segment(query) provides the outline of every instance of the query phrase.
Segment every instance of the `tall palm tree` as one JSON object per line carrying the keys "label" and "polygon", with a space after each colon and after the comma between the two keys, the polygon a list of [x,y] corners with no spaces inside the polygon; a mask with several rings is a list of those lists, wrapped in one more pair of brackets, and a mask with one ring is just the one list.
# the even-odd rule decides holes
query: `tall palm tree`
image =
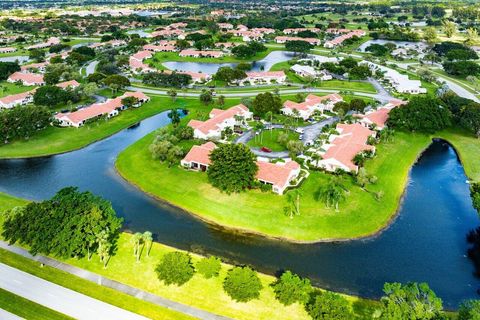
{"label": "tall palm tree", "polygon": [[149,257],[149,254],[152,246],[153,240],[153,236],[151,232],[149,231],[145,231],[142,236],[142,239],[144,244],[147,244],[147,257]]}
{"label": "tall palm tree", "polygon": [[142,241],[143,236],[142,233],[138,232],[132,236],[131,241],[133,243],[134,247],[134,256],[136,257],[136,261],[138,262],[140,258],[140,245]]}
{"label": "tall palm tree", "polygon": [[318,191],[317,200],[322,200],[325,204],[327,208],[334,206],[337,213],[338,211],[339,202],[340,202],[346,199],[346,190],[342,183],[341,178],[337,177],[332,177],[327,184],[321,185]]}

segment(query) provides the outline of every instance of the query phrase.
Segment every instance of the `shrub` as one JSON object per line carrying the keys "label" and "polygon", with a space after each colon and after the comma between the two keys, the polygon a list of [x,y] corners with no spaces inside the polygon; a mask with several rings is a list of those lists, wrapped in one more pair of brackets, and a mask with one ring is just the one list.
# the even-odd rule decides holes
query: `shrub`
{"label": "shrub", "polygon": [[293,304],[294,302],[304,303],[308,302],[310,292],[312,291],[312,287],[308,279],[301,279],[299,276],[287,271],[274,283],[272,285],[277,300],[279,300],[282,304],[287,305]]}
{"label": "shrub", "polygon": [[208,279],[213,277],[217,277],[221,268],[221,261],[218,257],[211,256],[211,257],[200,260],[196,265],[196,271],[201,274],[206,278]]}
{"label": "shrub", "polygon": [[327,292],[317,292],[312,298],[306,306],[306,310],[313,320],[344,320],[351,319],[352,317],[350,309],[348,303],[346,299],[337,294],[331,292],[325,291]]}
{"label": "shrub", "polygon": [[177,251],[171,252],[164,255],[161,261],[157,266],[155,270],[159,279],[167,285],[175,284],[180,286],[184,284],[190,280],[193,276],[195,271],[191,261],[191,258],[189,254]]}
{"label": "shrub", "polygon": [[223,286],[226,293],[234,300],[240,302],[247,302],[251,300],[259,297],[260,291],[262,289],[262,285],[255,271],[250,268],[245,266],[246,267],[235,267],[230,270],[227,275],[224,281]]}
{"label": "shrub", "polygon": [[459,308],[458,315],[458,320],[467,320],[476,319],[474,320],[480,319],[480,300],[469,300],[462,303]]}

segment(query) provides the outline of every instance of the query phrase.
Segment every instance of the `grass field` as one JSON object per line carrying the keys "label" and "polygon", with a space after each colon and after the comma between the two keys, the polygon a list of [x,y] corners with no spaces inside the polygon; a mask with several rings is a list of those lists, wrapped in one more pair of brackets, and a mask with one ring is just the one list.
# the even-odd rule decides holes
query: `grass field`
{"label": "grass field", "polygon": [[197,172],[186,171],[179,167],[167,168],[166,165],[153,160],[148,150],[148,146],[152,141],[154,134],[148,135],[122,152],[117,160],[116,165],[122,176],[143,190],[195,214],[206,220],[215,222],[223,226],[247,230],[274,237],[280,237],[298,241],[310,241],[330,239],[353,238],[370,235],[386,225],[396,211],[407,179],[409,169],[419,154],[430,142],[429,136],[398,133],[394,142],[378,145],[378,155],[366,165],[367,171],[378,177],[378,184],[368,187],[373,191],[383,190],[385,194],[381,201],[375,201],[373,195],[354,185],[352,179],[347,178],[346,184],[350,192],[347,201],[340,205],[340,212],[336,213],[333,209],[328,209],[321,203],[314,199],[318,186],[326,182],[330,175],[320,172],[313,172],[302,186],[301,215],[291,219],[283,215],[283,208],[286,204],[285,197],[254,190],[238,194],[228,195],[220,192],[208,183],[206,174]]}
{"label": "grass field", "polygon": [[47,320],[61,320],[74,319],[65,315],[23,298],[12,293],[4,290],[0,288],[0,308],[18,316],[26,319]]}
{"label": "grass field", "polygon": [[0,97],[4,97],[10,95],[16,94],[24,92],[31,90],[35,88],[35,86],[20,86],[6,81],[2,81],[1,83],[0,81]]}
{"label": "grass field", "polygon": [[286,150],[286,147],[278,142],[278,137],[284,133],[288,134],[288,140],[298,140],[299,135],[293,132],[280,129],[275,129],[273,130],[264,130],[258,135],[250,140],[247,144],[248,146],[258,148],[266,147],[273,151],[281,151]]}
{"label": "grass field", "polygon": [[175,103],[168,97],[151,96],[151,101],[138,108],[122,111],[119,116],[106,120],[100,120],[79,128],[68,127],[70,128],[49,127],[27,140],[21,140],[15,141],[9,144],[0,146],[0,158],[16,158],[42,156],[66,152],[81,148],[89,144],[109,136],[142,120],[166,110],[175,107],[180,107],[184,105],[199,105],[200,103],[197,98],[177,99]]}

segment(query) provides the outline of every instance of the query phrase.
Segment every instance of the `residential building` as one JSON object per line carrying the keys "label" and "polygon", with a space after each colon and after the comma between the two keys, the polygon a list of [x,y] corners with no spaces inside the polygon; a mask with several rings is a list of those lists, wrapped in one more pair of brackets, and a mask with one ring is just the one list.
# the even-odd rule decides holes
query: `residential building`
{"label": "residential building", "polygon": [[310,77],[326,81],[331,79],[333,78],[331,75],[324,71],[320,71],[314,70],[316,69],[312,67],[307,65],[303,65],[295,64],[289,69],[292,70],[296,74],[302,77]]}
{"label": "residential building", "polygon": [[177,51],[175,45],[168,44],[166,45],[156,45],[148,44],[143,46],[143,49],[147,51],[156,52],[173,52]]}
{"label": "residential building", "polygon": [[252,114],[247,107],[242,104],[239,104],[226,110],[214,109],[209,114],[209,119],[205,121],[192,120],[187,124],[194,129],[194,137],[198,139],[210,140],[217,140],[221,138],[221,132],[227,128],[235,129],[233,128],[237,125],[242,125],[244,121],[252,118]]}
{"label": "residential building", "polygon": [[246,72],[247,77],[246,78],[241,80],[242,85],[246,83],[244,82],[249,82],[253,84],[264,83],[269,84],[273,82],[280,83],[284,83],[286,80],[286,74],[282,71],[261,71],[255,72],[251,71],[253,72]]}
{"label": "residential building", "polygon": [[21,67],[21,71],[24,72],[37,71],[43,73],[46,71],[46,68],[49,63],[47,62],[42,62],[40,63],[34,63],[26,65],[22,65]]}
{"label": "residential building", "polygon": [[184,49],[186,50],[182,50],[179,54],[180,57],[193,57],[198,58],[200,57],[217,58],[224,56],[224,53],[221,51],[206,51],[191,49]]}
{"label": "residential building", "polygon": [[60,39],[56,37],[51,37],[45,42],[40,43],[27,47],[28,50],[35,49],[41,49],[53,46],[54,45],[60,44]]}
{"label": "residential building", "polygon": [[291,182],[299,177],[301,169],[299,164],[297,162],[290,160],[285,161],[287,162],[280,162],[272,163],[267,160],[261,159],[259,158],[256,163],[258,167],[258,171],[256,177],[260,183],[267,184],[272,186],[272,192],[282,195],[287,188],[291,185]]}
{"label": "residential building", "polygon": [[321,44],[321,40],[316,38],[305,38],[297,37],[281,36],[277,36],[275,39],[276,43],[283,44],[289,41],[304,41],[309,43],[314,46],[317,46]]}
{"label": "residential building", "polygon": [[390,83],[390,84],[398,93],[419,94],[425,93],[427,92],[426,88],[423,88],[420,80],[413,80],[409,79],[408,75],[399,73],[399,72],[393,69],[380,65],[369,62],[366,62],[369,67],[374,73],[378,71],[383,72],[383,78]]}
{"label": "residential building", "polygon": [[185,168],[202,171],[206,171],[208,168],[211,162],[209,157],[211,152],[216,148],[215,143],[209,141],[201,145],[197,145],[193,146],[187,154],[181,161],[181,165]]}
{"label": "residential building", "polygon": [[59,122],[60,126],[68,126],[79,127],[84,125],[88,121],[103,116],[110,118],[118,115],[120,111],[126,109],[121,100],[127,97],[134,97],[138,99],[138,103],[133,107],[137,107],[149,100],[148,96],[141,92],[136,91],[134,92],[127,92],[123,95],[114,99],[110,99],[102,103],[96,103],[73,112],[63,113],[59,113],[55,115],[55,119]]}
{"label": "residential building", "polygon": [[0,49],[0,53],[9,53],[17,51],[18,50],[14,47],[3,47],[1,48]]}
{"label": "residential building", "polygon": [[63,89],[71,88],[69,89],[74,89],[80,86],[80,83],[75,80],[69,80],[71,81],[67,81],[59,83],[55,86],[62,88]]}
{"label": "residential building", "polygon": [[8,77],[7,82],[14,83],[18,82],[19,81],[25,86],[44,85],[45,83],[44,78],[42,74],[27,73],[21,72],[15,72]]}
{"label": "residential building", "polygon": [[400,106],[407,103],[406,101],[398,100],[393,100],[385,105],[375,110],[368,111],[364,114],[356,114],[353,116],[359,118],[358,123],[359,123],[368,128],[374,126],[376,130],[384,130],[385,126],[388,119],[389,113],[394,107]]}
{"label": "residential building", "polygon": [[300,32],[306,31],[310,31],[315,33],[319,33],[320,31],[320,29],[318,28],[286,28],[288,29],[284,29],[283,32],[285,35],[296,34],[297,34]]}
{"label": "residential building", "polygon": [[33,102],[33,95],[35,92],[35,90],[32,90],[25,92],[7,96],[0,98],[0,109],[8,109],[21,105],[25,105]]}
{"label": "residential building", "polygon": [[375,132],[365,127],[358,123],[355,124],[338,124],[336,128],[339,133],[338,135],[332,135],[329,140],[329,143],[322,146],[325,151],[321,156],[323,159],[317,162],[317,166],[323,168],[328,171],[334,172],[340,170],[357,173],[358,171],[358,166],[354,163],[354,159],[357,154],[367,151],[375,153],[375,147],[371,145],[367,144],[369,137],[375,137]]}
{"label": "residential building", "polygon": [[345,40],[350,39],[354,37],[361,37],[366,35],[366,32],[362,30],[353,30],[339,36],[331,40],[325,42],[324,47],[327,48],[334,48],[338,46],[342,45]]}
{"label": "residential building", "polygon": [[322,112],[327,111],[332,111],[336,103],[344,100],[340,95],[336,94],[331,94],[324,96],[317,96],[310,93],[306,98],[304,102],[300,103],[288,100],[284,104],[281,110],[283,114],[290,116],[297,116],[305,120],[310,118],[314,112],[318,111]]}

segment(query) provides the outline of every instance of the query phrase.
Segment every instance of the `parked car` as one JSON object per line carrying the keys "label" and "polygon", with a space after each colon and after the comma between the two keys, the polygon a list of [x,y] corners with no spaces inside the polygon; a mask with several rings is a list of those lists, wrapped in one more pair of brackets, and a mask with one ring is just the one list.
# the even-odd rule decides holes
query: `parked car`
{"label": "parked car", "polygon": [[302,128],[296,128],[295,131],[296,133],[303,134],[304,133],[304,129]]}
{"label": "parked car", "polygon": [[269,153],[273,151],[272,150],[266,147],[262,147],[261,150],[261,151]]}

